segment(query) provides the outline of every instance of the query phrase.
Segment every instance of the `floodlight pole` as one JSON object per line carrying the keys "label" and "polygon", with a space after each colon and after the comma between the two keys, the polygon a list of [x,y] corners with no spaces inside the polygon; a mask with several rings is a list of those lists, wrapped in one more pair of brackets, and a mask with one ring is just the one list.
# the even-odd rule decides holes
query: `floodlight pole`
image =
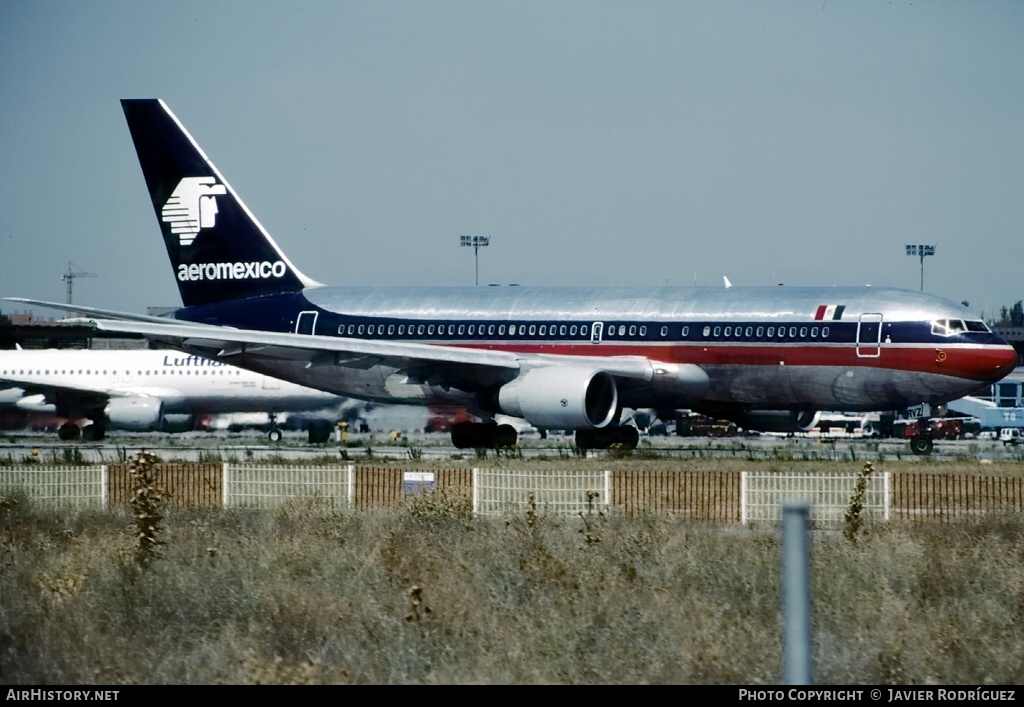
{"label": "floodlight pole", "polygon": [[489,236],[478,236],[460,235],[460,246],[473,247],[475,259],[475,285],[479,286],[479,263],[478,254],[479,248],[489,246]]}
{"label": "floodlight pole", "polygon": [[920,288],[923,293],[924,287],[924,260],[925,256],[931,256],[935,254],[936,248],[934,244],[930,245],[918,244],[906,244],[906,255],[911,256],[918,256],[920,260]]}

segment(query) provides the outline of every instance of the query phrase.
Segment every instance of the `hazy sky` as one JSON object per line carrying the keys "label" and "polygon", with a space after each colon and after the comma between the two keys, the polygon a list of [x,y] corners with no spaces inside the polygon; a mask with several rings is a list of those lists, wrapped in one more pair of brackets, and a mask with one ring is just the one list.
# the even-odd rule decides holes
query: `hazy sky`
{"label": "hazy sky", "polygon": [[[0,295],[64,301],[67,262],[98,276],[74,280],[76,304],[136,311],[180,302],[119,101],[123,97],[162,97],[297,266],[325,284],[474,284],[473,251],[459,247],[459,234],[490,235],[491,246],[480,252],[480,284],[706,284],[834,284],[919,287],[920,263],[904,253],[906,243],[935,243],[938,253],[925,261],[925,288],[990,315],[1024,297],[1024,3],[978,1],[624,2],[401,2],[149,2],[0,0]],[[0,301],[3,312],[26,308]]]}

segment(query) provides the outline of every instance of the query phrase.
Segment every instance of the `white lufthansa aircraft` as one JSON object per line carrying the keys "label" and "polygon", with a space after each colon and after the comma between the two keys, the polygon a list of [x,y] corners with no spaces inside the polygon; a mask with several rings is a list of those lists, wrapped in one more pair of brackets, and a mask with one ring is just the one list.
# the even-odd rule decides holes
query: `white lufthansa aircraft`
{"label": "white lufthansa aircraft", "polygon": [[[459,447],[503,446],[516,442],[515,428],[493,422],[501,414],[522,418],[538,428],[575,429],[578,447],[636,446],[636,428],[619,424],[623,408],[686,409],[733,420],[747,429],[795,431],[812,427],[820,411],[893,411],[924,403],[938,405],[985,387],[1006,375],[1016,365],[1015,351],[962,305],[917,291],[868,287],[369,287],[325,286],[306,276],[291,262],[164,103],[154,98],[121,101],[184,305],[166,318],[82,308],[102,330],[142,333],[153,342],[340,395],[385,403],[462,407],[478,421],[454,426],[453,441]],[[916,453],[930,453],[932,440],[924,434],[911,441]],[[64,305],[17,299],[63,309]]]}
{"label": "white lufthansa aircraft", "polygon": [[[25,412],[48,413],[67,419],[57,431],[61,440],[73,440],[82,436],[90,440],[102,440],[107,429],[174,432],[191,429],[201,415],[240,412],[267,412],[270,416],[269,439],[278,440],[282,434],[273,422],[278,412],[319,412],[329,416],[341,410],[347,399],[201,357],[172,350],[89,350],[67,349],[29,350],[0,350],[0,405],[11,405]],[[83,419],[91,422],[83,427],[78,424]]]}

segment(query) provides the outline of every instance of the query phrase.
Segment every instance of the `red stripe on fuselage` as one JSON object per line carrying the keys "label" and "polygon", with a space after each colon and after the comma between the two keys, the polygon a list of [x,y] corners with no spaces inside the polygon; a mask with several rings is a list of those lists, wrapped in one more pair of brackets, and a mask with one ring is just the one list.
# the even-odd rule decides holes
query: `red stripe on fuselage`
{"label": "red stripe on fuselage", "polygon": [[608,342],[598,344],[545,344],[525,342],[520,344],[454,344],[460,346],[525,353],[574,356],[638,356],[667,363],[690,363],[699,365],[776,366],[838,366],[878,368],[936,374],[978,381],[995,381],[1007,375],[1016,366],[1016,353],[1012,347],[957,344],[947,346],[883,344],[860,348],[862,353],[878,353],[878,356],[858,356],[858,348],[850,344],[811,345],[806,344],[759,345],[706,342],[654,345],[644,344],[636,345]]}

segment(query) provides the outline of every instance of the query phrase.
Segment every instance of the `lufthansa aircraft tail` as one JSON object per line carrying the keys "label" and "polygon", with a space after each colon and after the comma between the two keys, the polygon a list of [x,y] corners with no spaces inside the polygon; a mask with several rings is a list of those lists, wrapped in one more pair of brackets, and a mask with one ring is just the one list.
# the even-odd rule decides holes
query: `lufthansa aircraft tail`
{"label": "lufthansa aircraft tail", "polygon": [[287,258],[161,99],[124,99],[122,104],[178,285],[183,304],[187,307],[237,299],[300,291],[305,287],[319,284],[302,274]]}

